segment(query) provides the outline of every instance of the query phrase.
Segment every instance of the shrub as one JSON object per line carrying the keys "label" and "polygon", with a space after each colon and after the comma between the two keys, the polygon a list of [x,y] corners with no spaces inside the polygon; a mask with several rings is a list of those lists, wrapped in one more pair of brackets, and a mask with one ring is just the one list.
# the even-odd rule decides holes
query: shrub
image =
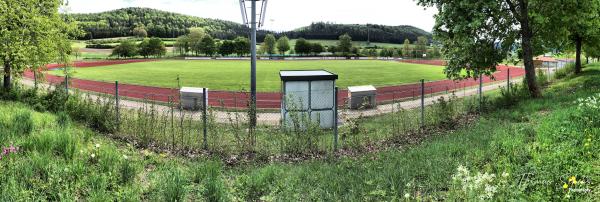
{"label": "shrub", "polygon": [[453,127],[456,122],[457,110],[455,104],[455,100],[458,98],[453,94],[446,100],[445,96],[441,96],[437,101],[436,100],[431,108],[433,112],[432,118],[435,125],[439,125],[440,127],[445,128]]}
{"label": "shrub", "polygon": [[90,44],[86,45],[86,48],[95,49],[112,49],[117,47],[116,45],[104,44]]}
{"label": "shrub", "polygon": [[509,87],[508,88],[502,87],[500,89],[500,97],[499,97],[494,101],[494,105],[497,107],[506,107],[511,106],[515,104],[520,100],[525,98],[528,97],[529,93],[525,86],[520,85],[511,83]]}

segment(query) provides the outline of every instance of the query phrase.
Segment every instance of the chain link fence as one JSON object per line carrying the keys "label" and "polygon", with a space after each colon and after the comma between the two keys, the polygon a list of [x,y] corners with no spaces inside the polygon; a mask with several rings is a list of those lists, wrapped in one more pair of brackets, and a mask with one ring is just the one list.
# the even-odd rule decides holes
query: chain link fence
{"label": "chain link fence", "polygon": [[[370,143],[386,140],[402,134],[414,133],[459,117],[459,113],[471,113],[481,108],[483,97],[474,95],[483,95],[484,87],[488,90],[504,86],[510,87],[511,76],[510,70],[493,80],[487,77],[482,80],[454,81],[434,81],[391,87],[383,87],[377,90],[374,104],[366,102],[361,107],[352,107],[348,90],[335,88],[334,96],[311,100],[313,106],[333,103],[333,112],[326,111],[314,113],[299,112],[288,115],[288,121],[283,121],[281,110],[283,97],[278,93],[259,94],[257,98],[258,124],[255,128],[249,124],[249,92],[233,92],[202,90],[202,97],[193,101],[194,105],[191,109],[182,105],[182,97],[178,90],[169,89],[147,93],[142,86],[126,85],[116,83],[98,85],[97,83],[79,82],[75,79],[63,78],[64,88],[80,97],[86,102],[106,108],[104,116],[113,117],[115,130],[113,136],[121,138],[140,146],[164,149],[180,152],[196,153],[207,152],[223,155],[237,154],[298,155],[323,154],[341,149],[358,148]],[[322,119],[331,120],[333,127],[322,128]],[[367,128],[386,132],[370,133]],[[59,80],[49,80],[50,83],[58,84]],[[466,97],[459,102],[458,97]]]}

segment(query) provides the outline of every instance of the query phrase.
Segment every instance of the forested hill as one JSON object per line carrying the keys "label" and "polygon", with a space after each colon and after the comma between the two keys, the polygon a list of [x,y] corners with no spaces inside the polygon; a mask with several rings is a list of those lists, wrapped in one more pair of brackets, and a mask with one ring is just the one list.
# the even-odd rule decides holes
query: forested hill
{"label": "forested hill", "polygon": [[418,36],[427,36],[431,41],[431,34],[421,29],[411,26],[406,25],[396,26],[391,26],[371,24],[367,25],[349,24],[338,24],[320,22],[316,23],[313,23],[309,26],[300,28],[286,33],[290,38],[298,38],[302,37],[308,39],[337,39],[341,35],[347,33],[356,41],[367,41],[369,38],[371,42],[398,43],[403,43],[407,38],[411,41],[416,41]]}
{"label": "forested hill", "polygon": [[[132,7],[98,13],[82,14],[70,14],[80,25],[85,31],[85,35],[81,39],[93,39],[132,36],[134,27],[144,26],[148,36],[164,38],[174,38],[186,34],[191,27],[203,27],[211,36],[221,39],[232,39],[238,36],[248,36],[248,28],[239,23],[216,19],[203,18],[147,8],[142,8]],[[431,34],[423,30],[410,26],[359,25],[349,24],[320,23],[314,23],[309,26],[282,33],[274,33],[278,37],[284,34],[293,39],[302,37],[308,39],[331,39],[336,40],[341,35],[347,33],[356,41],[366,41],[369,37],[371,42],[402,43],[407,38],[415,42],[418,36],[426,36],[431,38]],[[269,31],[259,31],[257,36],[260,42]]]}
{"label": "forested hill", "polygon": [[247,28],[239,23],[215,19],[202,18],[180,14],[153,9],[132,7],[98,13],[84,14],[71,14],[76,21],[79,21],[81,26],[86,32],[84,39],[110,38],[115,37],[131,36],[134,28],[141,25],[145,26],[145,28],[149,36],[165,38],[173,38],[187,33],[187,29],[191,27],[202,27],[214,37],[225,39],[232,39],[238,36],[246,36],[248,32]]}

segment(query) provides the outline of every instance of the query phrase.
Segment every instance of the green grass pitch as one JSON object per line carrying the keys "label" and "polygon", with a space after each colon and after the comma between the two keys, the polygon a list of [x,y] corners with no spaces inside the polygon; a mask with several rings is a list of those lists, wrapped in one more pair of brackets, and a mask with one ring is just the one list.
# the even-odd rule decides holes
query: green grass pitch
{"label": "green grass pitch", "polygon": [[[110,82],[118,81],[122,83],[162,87],[177,87],[177,76],[180,75],[182,86],[205,87],[215,90],[248,90],[250,79],[250,61],[213,61],[160,60],[161,61],[126,64],[100,67],[76,68],[74,77],[82,79]],[[340,75],[337,84],[340,88],[357,85],[366,85],[385,86],[419,82],[420,78],[428,81],[446,78],[442,71],[443,67],[437,66],[403,63],[391,61],[359,60],[321,60],[317,61],[259,61],[257,65],[257,87],[259,92],[276,92],[280,90],[279,70],[297,70],[324,69]],[[51,74],[60,75],[61,71],[55,70]]]}

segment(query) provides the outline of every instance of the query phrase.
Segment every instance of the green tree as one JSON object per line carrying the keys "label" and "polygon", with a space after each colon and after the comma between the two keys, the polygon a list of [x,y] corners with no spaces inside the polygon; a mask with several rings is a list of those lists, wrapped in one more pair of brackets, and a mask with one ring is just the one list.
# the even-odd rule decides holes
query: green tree
{"label": "green tree", "polygon": [[424,36],[419,36],[417,39],[416,45],[417,57],[422,57],[424,56],[422,55],[427,53],[427,46],[429,42],[429,40]]}
{"label": "green tree", "polygon": [[338,50],[338,51],[342,53],[344,56],[348,57],[353,47],[352,46],[352,39],[348,34],[344,34],[339,37],[338,46],[337,44]]}
{"label": "green tree", "polygon": [[81,51],[79,47],[72,47],[71,54],[72,55],[74,56],[77,61],[81,55]]}
{"label": "green tree", "polygon": [[327,49],[328,52],[332,53],[332,55],[335,55],[338,49],[337,46],[333,45],[330,45]]}
{"label": "green tree", "polygon": [[410,57],[410,53],[412,52],[411,45],[411,43],[409,39],[405,39],[403,45],[403,47],[402,52],[404,53],[404,57]]}
{"label": "green tree", "polygon": [[290,50],[290,46],[288,37],[286,36],[281,36],[277,41],[277,50],[278,50],[280,54],[285,55],[286,52]]}
{"label": "green tree", "polygon": [[68,18],[64,18],[60,16],[58,10],[63,2],[59,0],[3,0],[0,4],[0,47],[0,61],[4,71],[3,72],[4,80],[3,85],[4,89],[10,89],[12,85],[12,77],[17,77],[21,76],[25,69],[31,69],[35,71],[39,71],[41,67],[52,62],[58,62],[67,65],[69,62],[69,53],[72,51],[69,39],[77,37],[80,32],[74,22]]}
{"label": "green tree", "polygon": [[235,53],[236,46],[234,42],[230,40],[223,40],[220,46],[219,47],[218,53],[223,56],[227,56],[232,54]]}
{"label": "green tree", "polygon": [[[539,97],[541,94],[536,82],[535,69],[533,62],[534,46],[535,39],[534,28],[544,27],[539,24],[552,24],[552,21],[545,19],[546,14],[541,9],[547,1],[535,0],[508,0],[490,1],[468,0],[445,1],[431,0],[419,0],[419,5],[441,8],[436,16],[436,23],[433,30],[436,40],[441,42],[443,53],[449,60],[445,72],[448,77],[454,78],[477,77],[482,74],[489,75],[496,70],[496,66],[505,59],[514,46],[519,45],[523,51],[523,58],[525,69],[527,86],[532,97]],[[537,37],[540,41],[549,40],[542,37]],[[462,73],[465,69],[467,73],[465,77]]]}
{"label": "green tree", "polygon": [[165,46],[163,42],[160,38],[156,38],[155,37],[148,39],[144,40],[138,45],[139,49],[139,54],[143,56],[144,58],[148,58],[149,56],[160,57],[164,56],[166,54],[166,50]]}
{"label": "green tree", "polygon": [[174,45],[175,50],[181,55],[186,55],[190,50],[190,46],[189,37],[186,35],[185,35],[177,38],[176,41]]}
{"label": "green tree", "polygon": [[137,26],[137,27],[133,29],[132,34],[137,37],[140,38],[146,38],[148,35],[146,30],[144,26],[142,24],[141,26]]}
{"label": "green tree", "polygon": [[592,41],[585,44],[583,50],[584,50],[587,61],[586,63],[589,63],[589,58],[593,58],[598,59],[600,58],[600,43],[596,41]]}
{"label": "green tree", "polygon": [[576,75],[580,73],[582,69],[581,57],[583,44],[589,41],[598,41],[595,39],[600,38],[600,1],[596,0],[564,0],[560,1],[552,1],[553,5],[559,8],[551,13],[557,15],[556,18],[562,20],[560,24],[554,24],[559,28],[566,29],[569,33],[568,37],[573,43],[575,47],[576,60],[575,71]]}
{"label": "green tree", "polygon": [[275,37],[271,34],[267,34],[265,38],[263,44],[262,42],[261,49],[266,53],[270,55],[275,54],[276,50],[276,44],[277,42]]}
{"label": "green tree", "polygon": [[212,56],[215,54],[216,50],[216,45],[214,39],[209,35],[205,35],[202,39],[200,44],[200,48],[201,52],[208,56]]}
{"label": "green tree", "polygon": [[239,57],[246,55],[250,53],[250,41],[248,38],[244,37],[237,37],[234,41],[235,47],[235,51],[234,51]]}
{"label": "green tree", "polygon": [[315,55],[319,55],[320,53],[324,52],[324,48],[322,44],[318,43],[310,43],[310,52]]}
{"label": "green tree", "polygon": [[201,43],[202,39],[206,34],[205,30],[202,28],[195,27],[189,29],[189,33],[187,36],[187,40],[190,48],[194,55],[199,55],[201,51]]}
{"label": "green tree", "polygon": [[133,43],[130,41],[124,41],[118,46],[114,49],[113,50],[111,56],[115,56],[119,57],[128,58],[133,57],[137,55],[137,48],[134,43]]}
{"label": "green tree", "polygon": [[311,46],[310,42],[309,42],[303,38],[300,38],[296,40],[296,43],[294,49],[297,54],[304,55],[309,54],[311,51]]}
{"label": "green tree", "polygon": [[434,45],[433,46],[431,53],[431,57],[434,58],[440,58],[441,56],[441,54],[438,46]]}

